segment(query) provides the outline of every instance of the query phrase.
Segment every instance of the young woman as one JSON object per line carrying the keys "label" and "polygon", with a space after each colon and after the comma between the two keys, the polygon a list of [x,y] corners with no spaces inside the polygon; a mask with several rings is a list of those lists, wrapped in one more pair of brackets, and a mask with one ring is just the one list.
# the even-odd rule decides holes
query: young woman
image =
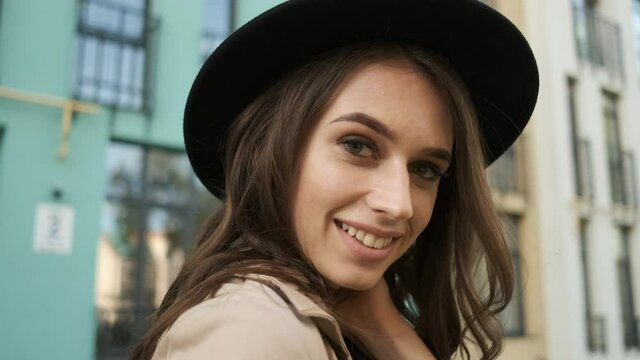
{"label": "young woman", "polygon": [[514,283],[511,260],[483,170],[513,143],[530,117],[537,97],[538,77],[535,60],[524,38],[506,18],[475,0],[292,0],[275,8],[239,29],[210,56],[193,84],[185,112],[185,143],[194,171],[209,190],[223,200],[223,206],[202,229],[196,248],[169,290],[149,330],[131,356],[136,359],[448,359],[457,351],[465,357],[495,358],[501,350],[501,329],[494,316],[509,303]]}

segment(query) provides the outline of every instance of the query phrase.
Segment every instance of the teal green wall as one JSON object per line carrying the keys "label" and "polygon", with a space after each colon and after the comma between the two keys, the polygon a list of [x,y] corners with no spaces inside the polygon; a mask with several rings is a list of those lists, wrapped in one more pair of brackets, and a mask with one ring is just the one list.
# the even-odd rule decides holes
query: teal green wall
{"label": "teal green wall", "polygon": [[[93,357],[95,324],[94,297],[93,293],[96,243],[103,189],[104,147],[108,137],[106,124],[91,116],[80,116],[74,123],[70,139],[70,154],[63,163],[55,159],[60,142],[62,112],[57,109],[0,99],[0,122],[7,126],[2,146],[2,171],[0,185],[0,287],[0,341],[1,357],[11,359],[87,359]],[[67,98],[71,91],[76,2],[72,0],[62,1],[15,0],[3,2],[0,36],[0,78],[3,86]],[[61,202],[74,207],[76,212],[73,251],[69,256],[36,254],[32,245],[35,209],[38,202],[52,202],[51,190],[58,184],[65,191]]]}
{"label": "teal green wall", "polygon": [[[106,126],[90,118],[79,118],[74,126],[70,141],[70,154],[63,163],[54,159],[60,142],[60,111],[23,104],[1,101],[0,116],[8,124],[3,146],[3,170],[11,174],[3,177],[0,190],[2,227],[0,251],[0,287],[2,291],[0,298],[0,348],[10,359],[84,359],[93,357],[95,324],[93,293],[96,243],[99,226],[99,210],[102,202],[104,157],[102,151],[85,151],[93,148],[104,149],[107,139]],[[60,202],[75,208],[75,230],[72,255],[35,254],[32,244],[35,208],[39,202],[52,202],[52,188],[57,185],[63,189],[64,194]]]}
{"label": "teal green wall", "polygon": [[235,25],[236,23],[238,27],[247,22],[259,14],[285,1],[283,0],[236,0]]}
{"label": "teal green wall", "polygon": [[73,56],[73,37],[75,33],[75,0],[52,1],[24,0],[3,0],[0,42],[2,47],[0,69],[2,85],[6,86],[22,88],[54,95],[65,96],[69,95],[71,90],[71,75]]}
{"label": "teal green wall", "polygon": [[[151,13],[159,20],[154,50],[153,77],[154,105],[150,114],[131,111],[112,111],[103,107],[97,115],[78,114],[71,130],[69,156],[62,162],[56,158],[61,139],[62,110],[0,98],[0,124],[5,130],[0,147],[0,359],[93,359],[95,355],[96,314],[94,297],[97,243],[100,232],[100,219],[106,184],[105,173],[105,149],[113,138],[182,149],[182,115],[189,88],[201,63],[200,40],[202,32],[202,0],[154,0]],[[67,98],[72,95],[78,0],[44,1],[40,0],[3,0],[0,15],[0,86]],[[54,202],[52,191],[55,186],[62,187],[63,195],[59,202],[73,207],[76,213],[72,253],[68,255],[36,254],[33,249],[34,214],[38,203]],[[236,0],[235,23],[238,27],[257,14],[282,1],[262,0]]]}

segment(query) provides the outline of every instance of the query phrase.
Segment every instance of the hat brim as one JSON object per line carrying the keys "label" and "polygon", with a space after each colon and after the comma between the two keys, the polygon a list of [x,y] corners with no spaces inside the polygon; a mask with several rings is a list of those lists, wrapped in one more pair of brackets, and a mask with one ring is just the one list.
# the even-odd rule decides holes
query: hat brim
{"label": "hat brim", "polygon": [[290,0],[260,15],[231,34],[207,59],[194,81],[185,107],[184,130],[186,150],[195,173],[209,191],[218,197],[224,197],[223,150],[228,127],[241,112],[259,95],[287,73],[326,51],[357,42],[372,41],[386,41],[408,43],[423,47],[442,56],[457,70],[468,88],[476,108],[483,140],[485,157],[489,165],[510,147],[522,131],[531,116],[537,99],[539,80],[535,58],[526,40],[518,29],[504,16],[477,0]]}

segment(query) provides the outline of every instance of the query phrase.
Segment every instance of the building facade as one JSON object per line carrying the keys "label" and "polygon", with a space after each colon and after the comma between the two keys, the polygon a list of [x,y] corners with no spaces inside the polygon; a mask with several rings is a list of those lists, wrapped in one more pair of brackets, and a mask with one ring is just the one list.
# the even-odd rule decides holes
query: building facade
{"label": "building facade", "polygon": [[0,289],[0,357],[15,359],[123,359],[143,327],[151,309],[156,306],[200,223],[216,202],[193,177],[183,150],[181,124],[185,101],[190,85],[206,55],[238,24],[275,3],[262,0],[189,0],[185,1],[113,0],[0,0]]}
{"label": "building facade", "polygon": [[525,224],[521,253],[525,260],[524,301],[525,324],[523,336],[507,338],[504,359],[640,359],[639,315],[640,311],[640,234],[638,227],[640,218],[637,169],[639,164],[637,155],[640,150],[640,125],[637,120],[640,115],[640,2],[633,0],[497,1],[493,5],[513,19],[529,39],[539,64],[541,85],[539,101],[531,123],[525,132],[522,162],[526,183],[523,201]]}

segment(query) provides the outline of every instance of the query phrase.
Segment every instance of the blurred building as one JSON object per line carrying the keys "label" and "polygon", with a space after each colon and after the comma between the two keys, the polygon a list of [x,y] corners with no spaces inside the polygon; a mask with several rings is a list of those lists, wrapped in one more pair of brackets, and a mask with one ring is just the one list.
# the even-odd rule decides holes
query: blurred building
{"label": "blurred building", "polygon": [[521,286],[514,302],[504,315],[506,332],[515,335],[507,337],[504,359],[640,359],[640,211],[637,170],[640,139],[640,0],[493,0],[488,2],[513,20],[529,39],[539,64],[541,85],[539,101],[532,122],[514,148],[496,163],[489,171],[499,208],[508,216],[508,227],[513,228],[520,256],[514,257]]}
{"label": "blurred building", "polygon": [[[0,293],[0,357],[15,359],[124,359],[179,268],[201,222],[217,203],[194,178],[183,150],[181,129],[182,113],[189,87],[204,58],[230,31],[281,0],[78,0],[74,1],[0,0]],[[507,338],[503,359],[640,359],[640,259],[638,154],[640,141],[640,0],[485,0],[508,17],[526,34],[537,56],[541,75],[541,92],[534,118],[522,137],[488,172],[499,210],[510,233],[517,283],[514,299],[501,318]]]}
{"label": "blurred building", "polygon": [[0,359],[123,359],[172,280],[200,224],[217,202],[195,179],[184,154],[181,127],[183,109],[189,87],[206,55],[237,25],[275,3],[262,0],[195,0],[173,1],[128,0],[2,0],[0,8]]}

